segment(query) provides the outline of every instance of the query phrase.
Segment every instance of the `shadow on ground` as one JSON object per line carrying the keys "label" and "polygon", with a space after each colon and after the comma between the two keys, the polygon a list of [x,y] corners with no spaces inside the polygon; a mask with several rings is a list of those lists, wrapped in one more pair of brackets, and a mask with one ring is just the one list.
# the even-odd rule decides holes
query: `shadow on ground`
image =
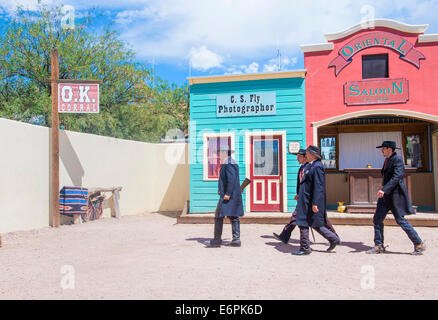
{"label": "shadow on ground", "polygon": [[352,253],[364,252],[372,248],[372,246],[366,245],[362,242],[350,242],[342,241],[341,239],[341,244],[338,245],[341,246],[345,246],[349,247],[354,250],[352,251],[349,252]]}
{"label": "shadow on ground", "polygon": [[[277,240],[274,236],[266,235],[262,235],[261,238],[268,239],[275,239],[276,242],[266,242],[267,245],[273,246],[277,250],[284,253],[289,253],[293,251],[299,250],[299,240],[295,239],[290,239],[287,245]],[[349,252],[352,253],[364,252],[372,248],[372,246],[366,245],[361,242],[348,242],[343,241],[337,246],[344,246],[349,247],[354,250]],[[311,245],[316,244],[324,245],[328,242],[312,242],[311,240]],[[387,251],[387,253],[392,254],[405,254],[400,252],[393,252]],[[313,252],[327,252],[324,250],[320,250],[312,249]],[[295,247],[293,244],[291,247],[291,243],[296,244]],[[334,251],[330,253],[337,252]]]}
{"label": "shadow on ground", "polygon": [[[272,246],[277,250],[280,252],[285,253],[289,253],[289,254],[295,251],[299,250],[300,246],[299,247],[299,241],[294,239],[291,239],[288,244],[279,241],[272,236],[268,235],[262,235],[261,238],[268,239],[272,239],[276,241],[274,242],[265,242],[266,245]],[[290,245],[291,242],[298,245]]]}
{"label": "shadow on ground", "polygon": [[181,213],[181,211],[156,211],[158,212],[153,212],[164,216],[165,216],[169,217],[174,218],[176,219]]}
{"label": "shadow on ground", "polygon": [[[207,246],[207,243],[213,238],[189,238],[185,240],[188,241],[196,241],[201,244],[205,246],[205,248],[211,249],[209,248],[214,248],[215,247],[211,247]],[[224,238],[222,238],[222,246],[226,246],[230,243],[230,239]]]}

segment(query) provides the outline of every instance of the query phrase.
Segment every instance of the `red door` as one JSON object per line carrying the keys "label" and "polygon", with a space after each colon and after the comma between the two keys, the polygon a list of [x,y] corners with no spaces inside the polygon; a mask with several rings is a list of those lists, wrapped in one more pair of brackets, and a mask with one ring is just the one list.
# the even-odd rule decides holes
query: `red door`
{"label": "red door", "polygon": [[250,174],[252,182],[250,186],[251,211],[282,211],[282,205],[283,201],[282,196],[282,141],[281,136],[262,136],[260,137],[251,137],[251,155]]}

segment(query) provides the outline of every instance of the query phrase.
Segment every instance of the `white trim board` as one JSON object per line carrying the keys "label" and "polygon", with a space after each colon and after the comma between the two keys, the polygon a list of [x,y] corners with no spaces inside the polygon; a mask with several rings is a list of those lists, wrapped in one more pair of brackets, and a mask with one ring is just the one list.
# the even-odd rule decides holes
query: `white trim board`
{"label": "white trim board", "polygon": [[327,41],[332,41],[344,38],[361,30],[365,30],[369,29],[371,30],[376,27],[384,27],[396,30],[403,32],[415,34],[420,34],[424,33],[429,26],[428,24],[420,25],[411,25],[400,22],[395,20],[387,19],[374,19],[370,20],[367,20],[343,30],[343,31],[333,33],[329,33],[324,35]]}
{"label": "white trim board", "polygon": [[[235,136],[234,132],[226,132],[216,133],[212,132],[210,133],[204,133],[203,136],[203,180],[206,181],[218,181],[218,178],[208,178],[208,147],[207,140],[208,138],[221,137],[231,137],[231,149],[235,151]],[[232,153],[231,156],[234,160],[235,153]]]}
{"label": "white trim board", "polygon": [[[245,175],[249,178],[250,168],[250,158],[251,154],[250,145],[251,137],[256,136],[269,136],[280,135],[282,138],[282,164],[283,188],[282,192],[283,198],[283,212],[287,212],[287,181],[288,183],[287,174],[287,146],[286,131],[284,130],[276,131],[270,130],[265,131],[259,131],[245,132]],[[250,213],[250,188],[246,188],[245,194],[246,198],[245,205],[245,211]]]}

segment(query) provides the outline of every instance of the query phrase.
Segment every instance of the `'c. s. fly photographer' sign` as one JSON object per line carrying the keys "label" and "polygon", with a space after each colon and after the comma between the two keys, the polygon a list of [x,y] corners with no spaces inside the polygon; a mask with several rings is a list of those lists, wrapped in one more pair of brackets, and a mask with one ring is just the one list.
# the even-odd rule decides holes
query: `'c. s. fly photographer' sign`
{"label": "'c. s. fly photographer' sign", "polygon": [[261,93],[229,94],[217,95],[216,100],[216,109],[217,117],[232,117],[253,116],[276,115],[276,92],[263,92]]}

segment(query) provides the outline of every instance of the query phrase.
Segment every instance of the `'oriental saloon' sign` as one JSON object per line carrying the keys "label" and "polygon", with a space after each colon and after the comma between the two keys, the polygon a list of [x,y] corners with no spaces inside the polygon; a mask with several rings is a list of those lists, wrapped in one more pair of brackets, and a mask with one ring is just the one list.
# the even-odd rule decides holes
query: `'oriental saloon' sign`
{"label": "'oriental saloon' sign", "polygon": [[357,53],[367,48],[379,46],[389,48],[394,50],[400,54],[400,58],[414,65],[418,68],[420,68],[420,59],[425,59],[425,56],[419,51],[413,48],[412,44],[401,37],[397,35],[386,32],[380,32],[378,31],[369,33],[356,37],[343,46],[338,52],[338,56],[330,62],[329,67],[335,67],[335,75],[337,76],[342,69],[352,62],[352,57]]}
{"label": "'oriental saloon' sign", "polygon": [[408,80],[401,78],[397,79],[372,80],[362,81],[356,81],[346,82],[344,85],[344,100],[345,104],[351,106],[356,105],[379,104],[404,103],[409,100],[409,95]]}
{"label": "'oriental saloon' sign", "polygon": [[226,117],[249,116],[255,116],[276,115],[276,92],[263,92],[261,93],[230,94],[217,95],[216,102],[216,111],[217,117]]}
{"label": "'oriental saloon' sign", "polygon": [[58,83],[58,113],[99,113],[99,84],[95,83]]}

